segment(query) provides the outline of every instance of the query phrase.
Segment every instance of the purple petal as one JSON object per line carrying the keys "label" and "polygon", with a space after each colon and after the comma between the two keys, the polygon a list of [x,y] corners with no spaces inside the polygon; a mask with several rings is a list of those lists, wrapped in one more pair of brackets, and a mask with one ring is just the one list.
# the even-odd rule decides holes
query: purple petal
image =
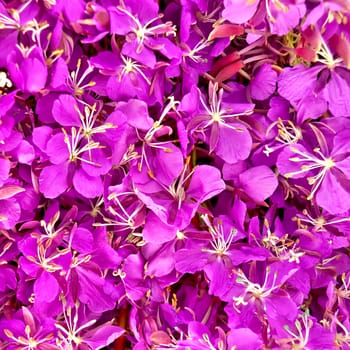
{"label": "purple petal", "polygon": [[60,290],[58,283],[55,277],[50,273],[44,270],[38,279],[35,280],[34,287],[35,301],[36,303],[45,302],[52,302],[57,297]]}
{"label": "purple petal", "polygon": [[58,99],[56,99],[53,105],[52,113],[54,118],[60,125],[65,126],[76,126],[80,127],[81,123],[78,112],[75,108],[77,108],[77,101],[70,95],[60,95]]}
{"label": "purple petal", "polygon": [[23,164],[31,165],[32,162],[35,157],[35,153],[34,148],[28,141],[24,140],[22,140],[16,149],[17,157],[18,161]]}
{"label": "purple petal", "polygon": [[11,167],[11,162],[6,158],[0,158],[0,186],[7,180],[9,176],[9,172]]}
{"label": "purple petal", "polygon": [[224,0],[224,9],[222,13],[223,18],[233,23],[238,24],[242,24],[250,20],[255,13],[257,9],[259,2],[258,0],[255,0],[248,2],[245,0],[234,0],[236,1],[228,0]]}
{"label": "purple petal", "polygon": [[194,170],[189,187],[187,191],[187,194],[195,199],[200,203],[204,202],[208,199],[213,197],[222,192],[225,188],[225,183],[221,178],[221,174],[219,170],[211,166],[205,165],[198,165]]}
{"label": "purple petal", "polygon": [[345,189],[335,175],[333,175],[331,170],[326,172],[321,186],[316,194],[316,200],[317,204],[326,210],[330,213],[335,215],[340,214],[347,212],[350,208],[350,192]]}
{"label": "purple petal", "polygon": [[257,202],[262,202],[267,198],[271,196],[276,189],[278,185],[278,181],[276,176],[271,169],[264,165],[250,168],[239,175],[240,184],[245,193]]}
{"label": "purple petal", "polygon": [[277,72],[272,68],[270,64],[263,64],[259,69],[257,73],[252,80],[249,86],[251,97],[257,100],[264,100],[270,97],[274,92],[276,88],[277,78]]}
{"label": "purple petal", "polygon": [[329,109],[334,116],[338,117],[350,115],[350,102],[347,96],[350,96],[350,87],[348,82],[335,72],[331,72],[331,79],[327,84],[322,92],[322,95],[328,103]]}
{"label": "purple petal", "polygon": [[50,160],[53,164],[60,164],[68,160],[69,158],[69,153],[67,145],[64,140],[65,140],[65,137],[63,133],[59,133],[51,137],[47,144],[46,151],[47,155],[49,156]]}
{"label": "purple petal", "polygon": [[117,339],[123,334],[125,333],[125,330],[117,326],[109,325],[110,324],[105,324],[94,329],[86,333],[83,338],[83,342],[89,345],[91,349],[99,350],[107,346],[113,342]]}
{"label": "purple petal", "polygon": [[311,95],[316,85],[317,77],[318,74],[323,67],[317,66],[310,68],[306,67],[302,65],[298,65],[292,68],[287,67],[283,70],[279,77],[278,82],[278,91],[281,96],[290,101],[293,106],[297,107],[299,101],[302,100],[305,95]]}
{"label": "purple petal", "polygon": [[229,349],[244,350],[255,350],[261,348],[263,342],[261,338],[249,328],[235,328],[237,329],[232,329],[229,334],[227,340]]}
{"label": "purple petal", "polygon": [[208,263],[209,253],[196,249],[181,249],[175,253],[175,267],[177,271],[184,273],[194,273],[198,271],[201,271],[204,266]]}
{"label": "purple petal", "polygon": [[91,176],[86,173],[82,168],[80,168],[75,171],[73,178],[73,183],[74,187],[76,190],[78,192],[82,195],[87,198],[94,198],[102,194],[103,192],[103,184],[102,180],[100,176]]}
{"label": "purple petal", "polygon": [[68,163],[64,163],[50,166],[44,168],[41,173],[39,179],[40,190],[46,198],[56,198],[66,190],[68,186],[67,178],[68,174]]}
{"label": "purple petal", "polygon": [[[230,164],[238,162],[239,160],[243,160],[247,159],[251,151],[252,143],[252,139],[250,134],[246,128],[240,124],[230,123],[229,122],[229,126],[220,125],[219,137],[217,145],[215,152],[219,156],[226,162],[230,163]],[[238,129],[234,131],[231,127]]]}
{"label": "purple petal", "polygon": [[146,242],[155,243],[164,243],[169,241],[175,238],[176,236],[177,227],[175,226],[168,225],[160,220],[159,217],[152,212],[150,212],[147,216],[145,224],[142,233],[143,237]]}
{"label": "purple petal", "polygon": [[11,199],[6,199],[0,200],[0,229],[3,229],[8,230],[14,228],[14,227],[17,223],[20,217],[21,213],[21,208],[19,204],[14,198],[9,198]]}

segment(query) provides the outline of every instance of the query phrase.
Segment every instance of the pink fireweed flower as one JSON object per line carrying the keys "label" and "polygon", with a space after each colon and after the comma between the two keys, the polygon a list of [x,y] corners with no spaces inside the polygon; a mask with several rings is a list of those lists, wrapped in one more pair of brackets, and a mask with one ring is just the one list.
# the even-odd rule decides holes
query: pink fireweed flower
{"label": "pink fireweed flower", "polygon": [[209,280],[209,293],[219,296],[227,289],[226,283],[229,279],[229,276],[233,267],[245,262],[252,260],[265,260],[270,253],[265,249],[258,247],[250,247],[244,244],[234,242],[238,241],[243,236],[232,225],[227,217],[223,217],[215,218],[212,224],[207,215],[202,215],[201,218],[208,228],[208,232],[203,231],[202,236],[203,243],[194,246],[189,243],[189,248],[180,249],[175,254],[175,268],[182,273],[193,273],[197,271],[203,270]]}
{"label": "pink fireweed flower", "polygon": [[163,16],[158,13],[158,5],[147,0],[147,7],[143,2],[142,7],[136,0],[130,0],[125,3],[121,0],[119,6],[110,11],[111,31],[113,33],[126,36],[126,41],[123,46],[122,53],[142,63],[151,68],[155,66],[156,62],[156,58],[153,50],[160,50],[165,56],[174,57],[178,54],[179,50],[167,37],[176,35],[176,27],[169,21],[163,24],[160,20]]}
{"label": "pink fireweed flower", "polygon": [[117,53],[106,51],[102,51],[96,56],[91,58],[91,62],[94,67],[98,68],[102,75],[111,76],[108,79],[106,87],[106,92],[111,99],[116,101],[127,100],[136,96],[142,100],[146,101],[149,97],[152,75],[151,70],[144,65],[139,63],[127,55],[122,54],[116,49]]}
{"label": "pink fireweed flower", "polygon": [[30,308],[23,306],[20,311],[13,315],[12,320],[1,320],[1,326],[2,330],[5,335],[7,342],[6,349],[31,350],[59,350],[60,348],[55,344],[56,332],[54,326],[54,321],[50,319],[42,320],[39,315],[37,315]]}
{"label": "pink fireweed flower", "polygon": [[47,152],[53,165],[48,166],[43,169],[39,178],[40,191],[48,198],[54,198],[63,193],[70,185],[71,180],[77,191],[88,198],[96,197],[102,194],[103,186],[101,176],[110,170],[110,164],[104,151],[100,143],[92,141],[86,142],[82,133],[82,128],[77,129],[74,127],[71,128],[71,137],[63,128],[61,133],[54,135],[48,143]]}
{"label": "pink fireweed flower", "polygon": [[349,72],[344,65],[341,58],[335,58],[324,40],[320,39],[321,43],[317,51],[317,55],[315,59],[320,64],[309,67],[300,64],[293,67],[285,67],[278,78],[278,91],[280,95],[289,101],[300,114],[299,109],[309,109],[309,114],[311,109],[315,115],[320,116],[328,110],[336,117],[341,117],[350,113],[350,105],[348,100],[344,97],[350,92],[349,77]]}
{"label": "pink fireweed flower", "polygon": [[[246,159],[250,153],[252,144],[252,140],[249,132],[244,124],[238,120],[239,116],[249,115],[253,113],[252,109],[254,105],[250,104],[236,104],[228,102],[223,99],[224,90],[219,88],[217,83],[214,84],[210,82],[208,89],[208,100],[209,104],[206,103],[202,93],[198,90],[191,93],[193,99],[199,100],[200,104],[196,113],[189,123],[187,128],[193,135],[203,135],[209,145],[210,152],[214,152],[224,160],[229,163],[234,163],[240,160]],[[181,105],[186,105],[184,100]],[[237,112],[233,113],[236,108]]]}
{"label": "pink fireweed flower", "polygon": [[310,350],[327,349],[334,349],[335,334],[333,334],[328,330],[317,323],[315,318],[310,316],[309,310],[300,315],[298,319],[291,325],[287,324],[280,330],[276,340],[277,344],[281,346],[284,349],[290,349],[301,350],[306,349]]}
{"label": "pink fireweed flower", "polygon": [[[333,143],[333,149],[328,155],[319,148],[315,148],[312,153],[303,146],[298,144],[284,148],[278,158],[277,163],[278,168],[282,174],[287,178],[302,178],[306,177],[308,184],[312,186],[307,199],[311,200],[315,197],[317,203],[331,214],[341,214],[350,209],[350,200],[349,193],[345,184],[350,175],[349,168],[349,130],[344,130],[334,136]],[[332,191],[328,190],[332,187]]]}
{"label": "pink fireweed flower", "polygon": [[299,228],[308,229],[311,227],[313,231],[318,232],[327,232],[331,227],[335,227],[345,232],[348,231],[344,227],[350,220],[349,216],[338,215],[336,216],[324,213],[320,213],[320,211],[316,211],[317,216],[313,216],[307,211],[309,210],[303,209],[302,214],[298,214],[295,218],[298,224]]}
{"label": "pink fireweed flower", "polygon": [[7,62],[8,60],[7,66],[11,79],[16,86],[24,92],[35,93],[41,90],[45,87],[48,75],[48,71],[42,51],[38,46],[34,45],[30,47],[26,47],[21,43],[9,54]]}
{"label": "pink fireweed flower", "polygon": [[68,306],[66,301],[63,297],[61,300],[63,308],[63,320],[55,324],[58,336],[56,341],[60,349],[71,350],[78,348],[82,348],[101,349],[110,344],[124,333],[123,329],[108,322],[101,325],[95,326],[96,322],[98,321],[94,314],[88,315],[88,313],[84,306],[77,302],[73,306]]}
{"label": "pink fireweed flower", "polygon": [[258,26],[262,24],[265,19],[266,19],[272,33],[280,35],[287,34],[293,27],[297,26],[300,20],[304,15],[306,11],[306,7],[303,0],[294,1],[286,0],[254,0],[247,2],[243,0],[225,0],[224,3],[223,17],[232,23],[241,24],[249,22],[248,24],[252,23],[252,26]]}
{"label": "pink fireweed flower", "polygon": [[[266,319],[272,326],[279,320],[293,321],[296,318],[298,309],[296,304],[289,294],[285,285],[292,276],[297,273],[298,269],[295,264],[287,264],[283,262],[276,262],[264,267],[258,262],[252,262],[250,266],[248,275],[240,268],[233,271],[235,275],[226,282],[226,292],[222,295],[221,299],[232,303],[227,306],[227,310],[238,319],[242,318],[241,325],[249,325],[245,322],[252,322],[245,318],[251,319],[251,314],[261,320]],[[276,310],[279,310],[277,319]]]}
{"label": "pink fireweed flower", "polygon": [[93,81],[89,79],[89,75],[94,71],[94,67],[91,65],[90,61],[87,61],[87,67],[83,69],[82,68],[82,63],[81,59],[78,59],[77,64],[77,68],[70,73],[67,77],[67,84],[73,91],[75,95],[75,96],[80,97],[84,94],[85,90],[90,88],[96,85],[96,82]]}
{"label": "pink fireweed flower", "polygon": [[116,8],[123,13],[132,20],[134,24],[130,30],[136,35],[136,40],[138,44],[136,51],[136,53],[140,54],[148,38],[152,37],[156,37],[163,34],[167,36],[176,34],[176,27],[170,22],[163,23],[157,24],[152,26],[153,23],[158,21],[162,18],[161,14],[149,20],[144,24],[140,22],[139,18],[131,13],[124,4]]}
{"label": "pink fireweed flower", "polygon": [[[191,172],[189,169],[189,157],[179,176],[170,183],[164,182],[151,174],[144,168],[140,171],[134,166],[131,170],[131,176],[133,180],[135,192],[141,201],[158,216],[161,221],[170,225],[174,225],[180,229],[188,226],[200,204],[218,194],[224,190],[225,185],[221,178],[219,170],[211,166],[205,165],[196,166]],[[163,176],[164,180],[169,177]]]}

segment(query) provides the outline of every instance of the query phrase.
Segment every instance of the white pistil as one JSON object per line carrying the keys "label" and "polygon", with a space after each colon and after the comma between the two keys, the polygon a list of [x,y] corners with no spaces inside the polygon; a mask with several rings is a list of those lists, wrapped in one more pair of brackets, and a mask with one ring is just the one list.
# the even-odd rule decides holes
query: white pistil
{"label": "white pistil", "polygon": [[197,340],[202,344],[205,345],[208,350],[217,350],[217,348],[212,344],[208,335],[208,333],[207,335],[206,333],[202,335],[202,339]]}
{"label": "white pistil", "polygon": [[74,162],[77,160],[96,166],[100,166],[100,164],[94,162],[80,157],[81,154],[85,152],[90,151],[94,149],[101,148],[100,144],[97,142],[90,141],[83,146],[78,146],[82,138],[82,128],[78,128],[78,132],[75,127],[71,127],[71,139],[68,135],[64,128],[62,131],[65,135],[64,142],[66,143],[69,153],[69,161]]}
{"label": "white pistil", "polygon": [[208,39],[201,39],[191,50],[188,46],[188,52],[183,54],[183,57],[188,57],[196,63],[203,63],[207,62],[207,58],[202,58],[202,55],[198,53],[207,47],[211,45],[212,42],[207,40]]}
{"label": "white pistil", "polygon": [[33,350],[38,349],[38,345],[45,343],[53,338],[53,334],[48,335],[42,339],[38,340],[33,337],[30,333],[31,333],[29,325],[25,325],[25,333],[27,338],[21,337],[23,336],[15,337],[14,334],[8,329],[4,329],[4,332],[7,337],[11,339],[16,343],[20,345],[19,349],[28,350]]}
{"label": "white pistil", "polygon": [[223,93],[223,89],[218,90],[218,85],[216,82],[213,86],[209,86],[209,93],[212,89],[212,92],[209,97],[209,107],[206,103],[200,94],[200,101],[205,110],[207,114],[211,119],[205,123],[205,125],[201,127],[201,130],[204,130],[210,126],[214,123],[217,123],[221,125],[236,131],[242,131],[244,130],[233,126],[229,124],[224,120],[227,118],[233,118],[245,115],[251,115],[254,111],[250,110],[240,113],[230,113],[230,111],[221,108],[222,97]]}
{"label": "white pistil", "polygon": [[295,126],[293,122],[289,120],[285,123],[288,125],[285,125],[283,120],[279,117],[277,124],[278,131],[278,135],[276,138],[276,140],[284,144],[290,145],[291,144],[295,144],[300,140],[302,139],[302,135],[301,130],[300,128]]}
{"label": "white pistil", "polygon": [[15,8],[8,9],[9,14],[13,17],[12,18],[2,13],[0,13],[0,29],[7,29],[22,30],[22,27],[20,23],[20,15],[27,7],[29,5],[32,3],[32,0],[28,0],[27,2],[22,5],[19,9],[13,9]]}
{"label": "white pistil", "polygon": [[328,46],[321,36],[321,43],[319,48],[317,52],[318,56],[319,56],[318,61],[322,63],[328,67],[330,69],[334,69],[337,65],[343,61],[343,59],[342,58],[338,58],[334,59],[332,54]]}
{"label": "white pistil", "polygon": [[72,307],[66,307],[66,302],[62,300],[63,308],[63,314],[66,328],[58,323],[54,324],[58,329],[58,335],[65,344],[67,346],[67,350],[71,350],[76,349],[74,345],[78,345],[82,343],[83,339],[78,335],[81,331],[95,324],[97,320],[93,319],[78,327],[78,322],[79,316],[78,312],[79,306],[79,302],[76,303],[74,317],[72,318]]}
{"label": "white pistil", "polygon": [[237,230],[233,228],[230,231],[226,239],[225,236],[224,230],[221,222],[218,222],[215,226],[211,223],[207,214],[200,216],[207,226],[212,238],[211,243],[213,250],[206,250],[212,253],[217,255],[219,258],[225,255],[228,255],[228,252],[234,238],[237,234]]}
{"label": "white pistil", "polygon": [[48,272],[51,273],[61,270],[62,270],[62,266],[58,265],[52,261],[56,259],[63,255],[67,254],[70,250],[69,248],[66,248],[57,252],[57,253],[49,257],[46,257],[46,249],[40,240],[38,240],[37,244],[37,257],[29,256],[27,256],[27,259],[33,263],[39,266]]}
{"label": "white pistil", "polygon": [[72,71],[68,77],[67,82],[70,87],[74,90],[75,95],[80,96],[84,93],[84,89],[94,86],[96,83],[92,81],[91,81],[87,83],[83,84],[83,82],[87,77],[90,73],[92,73],[94,69],[91,65],[89,61],[88,62],[88,66],[86,70],[82,73],[80,71],[81,63],[81,59],[78,59],[77,63],[77,67],[75,71]]}
{"label": "white pistil", "polygon": [[341,277],[342,284],[340,288],[336,290],[337,295],[341,298],[348,299],[350,299],[350,278],[348,277],[346,281],[346,275],[344,272]]}
{"label": "white pistil", "polygon": [[304,222],[310,224],[314,226],[316,232],[321,232],[326,231],[326,230],[325,226],[330,225],[348,222],[350,221],[350,217],[338,218],[340,219],[327,220],[325,217],[321,216],[314,218],[309,214],[307,210],[303,210],[303,215],[305,215],[305,217],[299,216],[298,215],[296,219],[300,222]]}
{"label": "white pistil", "polygon": [[136,225],[135,219],[139,213],[143,210],[144,206],[143,203],[140,202],[134,210],[130,214],[126,209],[119,197],[124,196],[136,196],[135,192],[128,191],[120,193],[113,193],[108,196],[109,201],[113,200],[116,205],[117,209],[121,209],[119,211],[115,209],[111,206],[107,207],[107,209],[114,217],[114,219],[104,216],[100,211],[99,213],[102,217],[105,222],[103,223],[95,223],[92,225],[96,227],[101,226],[115,226],[120,228],[116,229],[117,232],[129,230],[135,235],[135,231],[142,223],[140,225]]}
{"label": "white pistil", "polygon": [[237,276],[236,282],[246,287],[246,288],[243,294],[237,297],[233,297],[233,306],[238,313],[240,313],[238,306],[243,305],[247,305],[250,297],[254,298],[254,302],[256,298],[257,299],[261,300],[268,297],[277,289],[281,287],[281,284],[276,285],[277,276],[277,272],[274,273],[270,288],[266,286],[271,283],[269,283],[270,268],[268,266],[266,269],[263,285],[256,283],[251,282],[246,276],[242,270],[234,271],[238,277]]}
{"label": "white pistil", "polygon": [[285,121],[280,118],[277,119],[279,120],[271,124],[267,130],[266,135],[268,135],[274,126],[277,126],[278,132],[278,136],[276,136],[275,140],[282,144],[272,148],[272,147],[266,145],[263,152],[267,157],[273,152],[285,146],[290,145],[296,144],[300,140],[303,138],[301,130],[299,127],[295,126],[293,122],[289,120]]}
{"label": "white pistil", "polygon": [[93,134],[102,133],[106,132],[106,130],[114,128],[116,128],[116,126],[110,123],[105,123],[101,125],[95,127],[94,125],[98,116],[98,111],[96,114],[96,103],[92,106],[85,105],[84,108],[84,114],[82,114],[78,106],[77,105],[73,106],[79,115],[82,125],[83,130],[83,134],[87,139],[89,143]]}
{"label": "white pistil", "polygon": [[142,65],[141,65],[131,59],[131,58],[121,55],[120,56],[124,64],[122,69],[119,75],[119,77],[118,81],[120,82],[122,78],[124,75],[136,72],[141,75],[143,79],[147,82],[148,85],[151,85],[151,81],[150,81],[142,70]]}
{"label": "white pistil", "polygon": [[290,150],[298,156],[289,158],[290,162],[306,162],[310,164],[304,164],[301,166],[301,170],[293,172],[287,173],[284,176],[288,178],[310,171],[310,170],[321,169],[321,170],[317,175],[313,176],[307,178],[308,183],[313,187],[310,194],[306,199],[311,200],[320,186],[327,172],[336,165],[332,159],[333,158],[326,158],[317,147],[314,152],[318,154],[321,158],[321,159],[300,151],[294,147],[290,147]]}
{"label": "white pistil", "polygon": [[[171,153],[172,149],[163,145],[169,144],[169,141],[157,142],[153,141],[155,134],[164,127],[162,123],[165,118],[171,109],[175,110],[179,102],[175,100],[173,96],[169,96],[169,103],[165,106],[161,115],[158,120],[156,120],[151,128],[149,129],[144,137],[140,137],[139,133],[137,129],[135,129],[137,135],[140,141],[143,141],[141,153],[141,159],[138,165],[138,168],[141,172],[143,164],[143,160],[146,164],[148,170],[150,170],[150,166],[147,159],[146,146],[153,148],[161,149],[166,152]],[[153,175],[150,173],[151,177]]]}
{"label": "white pistil", "polygon": [[309,318],[309,316],[307,312],[305,312],[301,317],[302,323],[298,320],[296,320],[295,325],[297,332],[293,332],[287,327],[285,327],[286,332],[292,336],[292,338],[288,341],[293,345],[293,349],[297,350],[301,350],[305,349],[306,345],[308,344],[310,335],[310,331],[313,325],[313,321]]}
{"label": "white pistil", "polygon": [[179,211],[180,209],[184,200],[185,200],[186,196],[185,187],[186,183],[192,175],[194,171],[194,169],[186,175],[186,174],[188,167],[190,158],[187,158],[183,169],[181,173],[179,178],[174,181],[168,188],[163,185],[159,183],[173,198],[177,203],[178,205],[177,207]]}
{"label": "white pistil", "polygon": [[33,42],[37,43],[40,48],[41,48],[41,40],[40,36],[42,31],[46,29],[50,26],[46,21],[39,24],[35,18],[25,23],[23,29],[23,33],[31,32],[31,38]]}
{"label": "white pistil", "polygon": [[336,333],[335,341],[337,346],[339,346],[339,349],[342,349],[344,344],[350,346],[350,334],[349,330],[345,327],[343,323],[338,320],[337,315],[334,315],[335,321],[338,327],[339,326],[343,333]]}
{"label": "white pistil", "polygon": [[16,46],[21,53],[23,57],[24,58],[28,58],[30,54],[36,47],[34,44],[32,47],[25,47],[21,42],[20,44],[16,44]]}
{"label": "white pistil", "polygon": [[6,73],[2,71],[0,73],[0,88],[4,89],[5,88],[11,88],[13,85],[10,79],[8,78]]}
{"label": "white pistil", "polygon": [[138,46],[136,52],[139,53],[141,52],[145,41],[147,37],[156,37],[160,34],[165,34],[166,36],[171,35],[176,35],[176,27],[170,22],[163,23],[150,27],[155,21],[159,20],[162,16],[160,15],[150,20],[143,26],[137,16],[133,15],[131,12],[126,9],[125,4],[122,6],[116,7],[122,12],[132,19],[136,26],[136,27],[132,29],[136,36],[138,42]]}

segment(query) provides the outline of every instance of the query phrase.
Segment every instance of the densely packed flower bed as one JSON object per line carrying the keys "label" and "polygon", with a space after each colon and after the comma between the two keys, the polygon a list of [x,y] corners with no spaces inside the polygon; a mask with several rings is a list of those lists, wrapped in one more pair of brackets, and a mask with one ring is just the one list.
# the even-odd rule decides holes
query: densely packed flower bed
{"label": "densely packed flower bed", "polygon": [[2,0],[0,8],[0,349],[47,350],[127,349],[238,350],[303,350],[350,349],[350,2],[346,0],[104,0]]}

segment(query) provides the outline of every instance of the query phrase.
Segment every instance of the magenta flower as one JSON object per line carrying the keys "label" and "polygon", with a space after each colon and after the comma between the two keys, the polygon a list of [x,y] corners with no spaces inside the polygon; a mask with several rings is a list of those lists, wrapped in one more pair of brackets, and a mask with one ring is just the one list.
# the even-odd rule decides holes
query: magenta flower
{"label": "magenta flower", "polygon": [[62,132],[56,134],[48,141],[46,151],[52,164],[44,168],[41,173],[39,178],[40,190],[47,198],[55,198],[64,192],[72,185],[79,193],[88,198],[93,198],[102,194],[103,190],[103,183],[100,176],[107,173],[111,166],[106,154],[98,142],[85,140],[83,133],[83,128],[76,129],[72,126],[70,135],[62,128]]}
{"label": "magenta flower", "polygon": [[116,339],[120,337],[125,331],[120,327],[113,325],[109,322],[95,326],[97,319],[94,318],[95,314],[90,314],[84,310],[84,306],[80,306],[79,301],[73,306],[67,306],[67,302],[63,299],[62,303],[63,307],[63,321],[55,324],[57,331],[57,342],[60,348],[75,349],[73,348],[85,349],[89,348],[99,350],[110,344]]}
{"label": "magenta flower", "polygon": [[56,331],[54,321],[53,319],[41,319],[40,315],[35,314],[35,312],[29,308],[23,306],[14,316],[12,320],[1,320],[0,325],[1,333],[0,338],[6,341],[6,348],[11,350],[18,349],[59,350],[59,348],[55,343],[55,339]]}
{"label": "magenta flower", "polygon": [[[326,57],[325,61],[321,60],[324,65],[318,65],[310,68],[300,65],[290,68],[285,68],[279,77],[278,82],[278,91],[280,95],[288,100],[298,110],[301,108],[311,108],[318,117],[326,112],[327,106],[330,112],[336,117],[350,114],[350,105],[348,101],[342,97],[350,91],[349,80],[349,73],[345,68],[341,66],[337,60],[334,60],[328,48],[324,48]],[[321,105],[323,109],[319,110]],[[311,98],[312,103],[309,102]]]}
{"label": "magenta flower", "polygon": [[237,0],[233,1],[229,0],[225,0],[224,3],[223,17],[232,23],[242,24],[251,22],[258,26],[265,17],[272,33],[279,35],[287,34],[290,30],[297,26],[304,15],[306,11],[304,0],[299,0],[295,2],[287,0],[277,1],[270,0],[264,1],[255,0],[251,2],[247,3],[241,0]]}
{"label": "magenta flower", "polygon": [[332,214],[342,214],[350,209],[350,203],[348,193],[347,181],[349,180],[349,147],[348,143],[349,137],[349,130],[344,130],[333,137],[333,146],[330,152],[325,153],[319,148],[315,148],[312,152],[308,151],[305,147],[299,144],[285,148],[278,157],[277,165],[282,175],[288,178],[302,178],[306,177],[309,185],[311,185],[311,190],[308,199],[310,200],[315,197],[316,202],[323,208]]}
{"label": "magenta flower", "polygon": [[223,191],[225,187],[220,174],[216,168],[205,165],[196,166],[191,172],[188,172],[188,164],[185,164],[180,176],[169,185],[164,184],[159,180],[151,175],[145,170],[140,171],[134,167],[131,174],[136,192],[140,200],[159,217],[160,220],[166,224],[173,225],[181,229],[185,227],[189,224],[200,204]]}
{"label": "magenta flower", "polygon": [[195,90],[186,96],[186,100],[182,101],[182,108],[185,108],[186,104],[191,103],[193,107],[193,101],[198,101],[198,110],[195,111],[192,118],[186,128],[194,135],[199,135],[204,134],[205,140],[209,146],[210,152],[214,152],[226,162],[231,163],[235,163],[240,160],[248,158],[251,150],[252,140],[249,132],[246,127],[237,117],[252,114],[253,104],[233,104],[229,102],[229,96],[227,96],[227,103],[223,96],[224,91],[218,88],[218,85],[209,83],[208,92],[209,105],[206,103],[204,98],[199,90]]}
{"label": "magenta flower", "polygon": [[7,64],[11,79],[18,88],[24,92],[34,93],[37,92],[45,87],[48,74],[46,64],[41,50],[35,46],[28,48],[19,45],[8,57],[8,64]]}
{"label": "magenta flower", "polygon": [[127,39],[123,46],[122,53],[151,68],[155,68],[156,60],[153,50],[160,50],[164,55],[172,57],[178,53],[178,48],[167,38],[163,38],[160,36],[173,36],[176,32],[175,26],[170,22],[161,23],[161,17],[158,13],[158,6],[150,1],[147,1],[147,5],[144,4],[140,5],[136,0],[128,0],[127,2],[121,1],[117,8],[110,11],[111,32],[122,35],[127,35]]}

